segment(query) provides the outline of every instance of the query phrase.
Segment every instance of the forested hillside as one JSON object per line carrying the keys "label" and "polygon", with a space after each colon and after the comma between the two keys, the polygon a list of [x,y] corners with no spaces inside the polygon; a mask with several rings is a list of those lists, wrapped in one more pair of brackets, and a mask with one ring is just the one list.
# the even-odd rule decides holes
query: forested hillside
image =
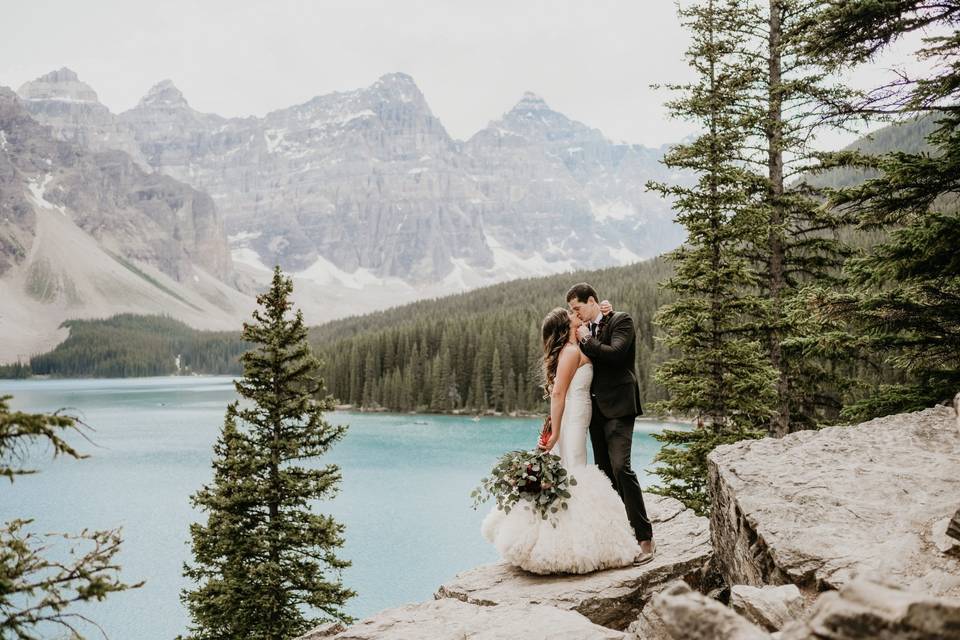
{"label": "forested hillside", "polygon": [[34,374],[47,374],[62,377],[128,377],[198,373],[223,374],[236,374],[240,372],[238,357],[246,348],[238,332],[199,331],[169,317],[123,314],[104,320],[73,320],[63,323],[71,330],[68,339],[51,352],[31,358],[30,367]]}
{"label": "forested hillside", "polygon": [[587,280],[619,310],[630,312],[636,322],[639,344],[637,359],[643,397],[648,401],[662,398],[662,391],[652,383],[652,368],[664,358],[656,343],[652,319],[658,307],[668,301],[657,285],[669,277],[670,269],[660,258],[624,267],[516,281],[434,301],[424,301],[380,313],[334,322],[314,329],[310,338],[326,364],[328,386],[341,402],[368,407],[380,406],[396,410],[466,411],[506,411],[538,409],[541,405],[539,324],[550,309],[565,305],[564,294],[571,284]]}

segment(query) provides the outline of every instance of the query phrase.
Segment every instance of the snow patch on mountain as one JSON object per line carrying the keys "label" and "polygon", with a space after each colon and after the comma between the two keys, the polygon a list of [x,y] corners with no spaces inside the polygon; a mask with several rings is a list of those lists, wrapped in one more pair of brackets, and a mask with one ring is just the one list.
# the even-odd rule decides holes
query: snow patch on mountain
{"label": "snow patch on mountain", "polygon": [[[315,262],[306,269],[292,273],[293,278],[306,279],[322,285],[335,285],[354,290],[361,290],[367,287],[382,284],[388,284],[384,280],[367,269],[360,268],[351,273],[344,271],[325,258],[318,257]],[[397,279],[389,279],[396,281],[392,284],[399,284],[404,281]]]}
{"label": "snow patch on mountain", "polygon": [[642,260],[642,257],[626,248],[621,243],[620,247],[608,249],[611,255],[621,266],[638,262]]}
{"label": "snow patch on mountain", "polygon": [[30,199],[35,206],[44,209],[57,211],[66,217],[67,214],[64,205],[53,203],[46,199],[46,194],[47,188],[53,176],[50,174],[44,174],[42,178],[27,181],[27,185]]}
{"label": "snow patch on mountain", "polygon": [[[575,262],[571,260],[548,260],[543,253],[534,251],[527,255],[523,255],[508,249],[495,237],[489,233],[485,233],[485,239],[493,254],[494,265],[490,272],[497,280],[506,280],[527,277],[533,274],[543,275],[575,270],[577,267]],[[547,253],[554,247],[548,244]]]}

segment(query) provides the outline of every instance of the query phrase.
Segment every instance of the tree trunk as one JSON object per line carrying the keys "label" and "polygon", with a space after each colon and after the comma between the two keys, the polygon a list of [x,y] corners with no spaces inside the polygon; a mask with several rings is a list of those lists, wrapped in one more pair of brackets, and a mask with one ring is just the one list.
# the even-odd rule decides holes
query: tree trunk
{"label": "tree trunk", "polygon": [[781,70],[781,0],[769,0],[768,80],[768,108],[766,132],[768,148],[768,197],[770,210],[768,282],[771,300],[769,344],[771,364],[778,373],[777,388],[777,410],[772,419],[770,427],[771,435],[782,436],[789,432],[790,414],[788,398],[788,378],[782,358],[782,295],[785,283],[784,274],[785,252],[782,227],[785,219],[784,208],[782,85]]}

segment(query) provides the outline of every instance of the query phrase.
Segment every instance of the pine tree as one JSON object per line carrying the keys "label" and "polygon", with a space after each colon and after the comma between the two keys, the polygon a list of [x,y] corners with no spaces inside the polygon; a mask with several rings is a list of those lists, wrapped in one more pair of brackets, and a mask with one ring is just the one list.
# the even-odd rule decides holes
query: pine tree
{"label": "pine tree", "polygon": [[504,409],[504,390],[502,378],[502,366],[499,351],[495,346],[493,354],[491,368],[491,386],[490,401],[494,410],[501,411]]}
{"label": "pine tree", "polygon": [[755,293],[760,276],[741,251],[758,226],[755,199],[763,184],[731,156],[729,149],[744,145],[749,135],[737,101],[754,80],[741,65],[739,54],[746,40],[739,32],[747,26],[738,2],[713,0],[680,11],[693,40],[686,57],[699,78],[696,84],[671,87],[682,95],[668,104],[674,117],[699,121],[704,132],[692,142],[674,147],[663,160],[668,167],[696,172],[699,181],[690,187],[655,184],[650,185],[673,200],[678,222],[688,230],[687,244],[669,255],[676,272],[666,285],[678,294],[677,301],[660,309],[657,323],[666,330],[665,343],[677,355],[657,369],[657,381],[670,391],[670,399],[661,405],[667,412],[698,416],[698,426],[692,431],[666,430],[655,437],[665,444],[655,459],[660,463],[656,470],[663,482],[657,491],[674,496],[701,514],[707,510],[706,479],[706,455],[717,445],[760,435],[772,412],[774,372],[759,341],[751,337],[749,328],[762,303]]}
{"label": "pine tree", "polygon": [[424,366],[421,360],[421,352],[417,342],[414,342],[408,363],[410,370],[410,378],[409,389],[411,400],[411,409],[415,409],[422,404],[422,395],[424,382],[423,371]]}
{"label": "pine tree", "polygon": [[[804,287],[834,284],[843,263],[853,252],[838,234],[852,223],[852,218],[835,209],[822,207],[822,195],[811,186],[810,176],[823,168],[821,156],[812,146],[819,131],[844,126],[850,114],[836,108],[856,94],[850,89],[834,82],[824,57],[812,54],[807,46],[819,2],[815,0],[767,0],[766,7],[754,4],[752,22],[765,26],[745,50],[744,59],[753,61],[755,82],[753,90],[745,93],[744,107],[751,115],[754,141],[743,149],[758,148],[759,152],[740,154],[743,160],[764,175],[766,186],[761,206],[765,213],[766,237],[753,244],[754,258],[767,274],[760,287],[768,301],[759,326],[768,346],[770,361],[777,373],[777,406],[769,427],[772,435],[782,435],[836,419],[840,406],[840,395],[846,382],[841,372],[824,352],[817,358],[802,350],[810,325],[803,320],[813,311],[804,307]],[[761,47],[765,55],[756,57],[754,50]]]}
{"label": "pine tree", "polygon": [[484,364],[478,351],[476,356],[471,380],[469,405],[476,411],[481,412],[487,409],[487,397],[485,387]]}
{"label": "pine tree", "polygon": [[874,361],[893,366],[904,380],[898,384],[865,385],[866,394],[845,408],[846,418],[859,419],[922,408],[952,397],[960,386],[960,237],[960,67],[956,62],[960,55],[960,1],[950,0],[936,4],[914,0],[888,3],[832,0],[824,3],[808,43],[813,55],[829,57],[836,66],[865,62],[909,32],[930,32],[915,55],[928,62],[925,76],[913,78],[902,75],[868,93],[863,100],[845,105],[850,112],[885,117],[913,117],[923,113],[936,119],[935,129],[928,137],[933,153],[894,153],[876,158],[848,152],[832,156],[835,165],[865,167],[880,174],[860,185],[831,193],[830,205],[854,216],[862,229],[887,231],[887,237],[861,257],[850,262],[846,271],[848,289],[840,294],[820,290],[818,307],[827,318],[846,320],[846,329],[824,335],[820,347],[869,353]]}
{"label": "pine tree", "polygon": [[[320,365],[306,342],[306,331],[300,311],[290,318],[292,282],[276,267],[270,290],[259,296],[252,323],[244,323],[243,338],[255,347],[242,356],[244,375],[234,384],[243,401],[230,404],[215,451],[213,481],[192,496],[193,505],[207,512],[207,523],[190,526],[194,563],[185,567],[185,574],[199,583],[181,595],[193,621],[188,638],[199,640],[250,638],[285,640],[300,635],[316,623],[329,620],[350,620],[342,608],[355,593],[341,584],[340,572],[351,564],[335,555],[343,543],[343,526],[329,516],[312,513],[309,503],[334,496],[341,477],[338,466],[306,467],[301,463],[315,461],[343,436],[347,427],[329,425],[323,416],[333,405],[317,372]],[[310,616],[315,609],[322,613],[319,619]]]}
{"label": "pine tree", "polygon": [[351,404],[359,404],[361,400],[362,389],[361,384],[361,362],[359,350],[357,342],[353,342],[350,352],[348,365],[349,375],[349,388],[347,402]]}
{"label": "pine tree", "polygon": [[509,370],[504,388],[504,411],[508,412],[513,412],[517,407],[517,380],[512,366]]}
{"label": "pine tree", "polygon": [[[120,530],[86,531],[80,534],[38,534],[28,530],[32,520],[18,518],[0,525],[0,637],[22,640],[36,640],[39,629],[49,632],[51,626],[57,626],[77,640],[85,638],[77,621],[93,622],[72,608],[76,603],[100,601],[112,593],[140,587],[144,583],[126,584],[120,581],[115,557],[122,541]],[[42,442],[52,449],[54,456],[63,455],[76,459],[88,457],[72,447],[63,437],[67,432],[80,430],[77,419],[63,414],[33,414],[10,410],[8,402],[12,396],[0,396],[0,480],[6,479],[12,484],[17,477],[37,472],[19,466],[23,451]],[[46,557],[58,538],[70,549],[64,557]]]}
{"label": "pine tree", "polygon": [[456,407],[460,401],[460,396],[457,389],[451,364],[451,354],[448,347],[442,352],[441,359],[441,370],[440,381],[442,396],[441,410],[445,411],[449,411]]}

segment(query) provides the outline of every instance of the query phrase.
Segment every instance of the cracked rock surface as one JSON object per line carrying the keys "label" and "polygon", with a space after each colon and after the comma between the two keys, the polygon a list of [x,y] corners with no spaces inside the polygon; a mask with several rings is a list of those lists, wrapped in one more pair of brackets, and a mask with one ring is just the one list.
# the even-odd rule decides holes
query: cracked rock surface
{"label": "cracked rock surface", "polygon": [[879,418],[862,424],[795,433],[778,440],[770,438],[719,447],[709,456],[709,484],[714,497],[711,527],[716,563],[728,584],[797,584],[806,594],[843,587],[856,573],[869,572],[896,586],[936,596],[960,597],[960,556],[943,551],[936,543],[939,525],[956,511],[960,493],[960,435],[952,408],[939,406],[922,411]]}
{"label": "cracked rock surface", "polygon": [[[438,600],[388,609],[362,621],[333,636],[332,640],[464,640],[496,640],[504,638],[523,638],[527,640],[627,640],[624,633],[594,624],[579,614],[544,605],[522,604],[487,606],[475,605],[447,598]],[[312,638],[308,634],[299,640]]]}

